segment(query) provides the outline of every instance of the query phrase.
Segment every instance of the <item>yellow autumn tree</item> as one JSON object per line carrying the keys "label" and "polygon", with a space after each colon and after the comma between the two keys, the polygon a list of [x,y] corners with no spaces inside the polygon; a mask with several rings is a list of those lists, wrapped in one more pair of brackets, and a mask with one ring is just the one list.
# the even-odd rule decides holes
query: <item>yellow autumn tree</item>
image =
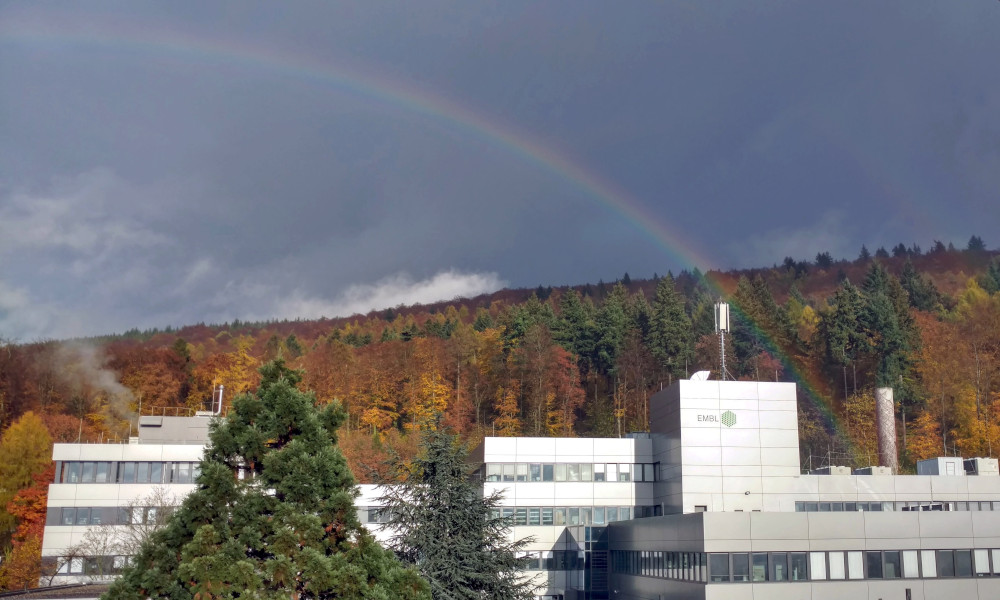
{"label": "yellow autumn tree", "polygon": [[878,464],[878,444],[875,420],[875,401],[874,396],[870,389],[856,394],[852,394],[843,404],[844,420],[848,433],[853,445],[853,459],[855,466],[861,467]]}
{"label": "yellow autumn tree", "polygon": [[409,421],[405,425],[406,430],[419,431],[425,429],[436,429],[437,417],[443,414],[447,408],[452,394],[452,389],[437,372],[422,373],[415,391],[415,397],[410,407]]}
{"label": "yellow autumn tree", "polygon": [[354,395],[358,396],[355,405],[364,406],[360,421],[363,427],[370,428],[373,432],[384,431],[393,427],[399,417],[398,406],[394,391],[393,383],[390,379],[390,374],[370,364],[361,379],[358,389]]}
{"label": "yellow autumn tree", "polygon": [[520,384],[516,381],[512,381],[507,387],[497,387],[495,399],[495,411],[497,415],[494,424],[496,435],[503,437],[515,437],[521,434],[522,424],[518,402],[518,398],[520,394]]}
{"label": "yellow autumn tree", "polygon": [[908,427],[907,446],[908,459],[913,462],[939,456],[941,452],[942,445],[940,431],[940,423],[936,416],[930,411],[925,410],[918,415]]}

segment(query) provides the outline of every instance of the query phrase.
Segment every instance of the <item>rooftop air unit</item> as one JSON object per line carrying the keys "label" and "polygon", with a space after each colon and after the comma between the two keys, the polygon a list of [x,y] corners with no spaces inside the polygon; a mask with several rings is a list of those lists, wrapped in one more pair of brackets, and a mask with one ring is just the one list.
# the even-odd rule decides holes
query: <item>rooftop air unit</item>
{"label": "rooftop air unit", "polygon": [[934,475],[961,476],[965,476],[964,460],[960,457],[937,457],[937,458],[922,460],[917,462],[917,475]]}
{"label": "rooftop air unit", "polygon": [[989,458],[977,457],[964,460],[964,470],[967,475],[988,476],[1000,476],[1000,462],[994,458]]}
{"label": "rooftop air unit", "polygon": [[856,475],[868,475],[885,476],[893,474],[892,468],[887,466],[869,466],[861,468],[854,469],[853,474]]}
{"label": "rooftop air unit", "polygon": [[847,466],[826,466],[809,471],[811,475],[839,475],[843,476],[852,474],[851,468]]}

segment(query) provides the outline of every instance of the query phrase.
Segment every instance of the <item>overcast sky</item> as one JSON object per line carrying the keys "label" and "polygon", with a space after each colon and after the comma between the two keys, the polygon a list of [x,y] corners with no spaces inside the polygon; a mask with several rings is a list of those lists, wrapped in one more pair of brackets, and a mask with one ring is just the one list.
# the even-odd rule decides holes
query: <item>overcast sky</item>
{"label": "overcast sky", "polygon": [[993,249],[1000,242],[1000,5],[996,0],[869,2],[554,2],[204,2],[128,2],[0,2],[0,337],[25,341],[206,321],[331,316],[521,286],[583,283],[690,268],[762,266],[825,252],[855,258],[861,245],[929,244],[936,239],[962,246],[976,233]]}

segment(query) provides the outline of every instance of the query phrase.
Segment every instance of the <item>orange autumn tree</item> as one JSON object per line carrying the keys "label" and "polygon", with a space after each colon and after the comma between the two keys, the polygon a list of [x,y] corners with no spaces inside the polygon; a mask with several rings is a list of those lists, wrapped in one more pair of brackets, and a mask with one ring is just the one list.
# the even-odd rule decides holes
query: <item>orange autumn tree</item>
{"label": "orange autumn tree", "polygon": [[549,365],[548,379],[550,390],[547,394],[548,416],[548,424],[547,431],[549,436],[569,437],[575,435],[575,429],[577,413],[583,406],[585,399],[584,390],[579,386],[580,376],[575,357],[559,346],[552,346],[552,359]]}
{"label": "orange autumn tree", "polygon": [[5,508],[17,521],[18,525],[12,537],[12,547],[0,565],[0,590],[13,590],[37,587],[42,576],[41,563],[41,548],[46,516],[48,485],[54,477],[54,465],[50,464],[44,471],[33,476],[34,483],[18,492]]}

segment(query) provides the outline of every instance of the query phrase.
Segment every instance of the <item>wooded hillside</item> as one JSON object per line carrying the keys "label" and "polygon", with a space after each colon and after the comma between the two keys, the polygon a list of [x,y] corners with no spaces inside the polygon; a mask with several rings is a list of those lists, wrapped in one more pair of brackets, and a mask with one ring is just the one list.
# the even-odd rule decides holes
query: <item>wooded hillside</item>
{"label": "wooded hillside", "polygon": [[408,452],[412,435],[440,412],[446,424],[472,441],[484,435],[615,436],[648,428],[649,395],[696,370],[718,370],[719,346],[713,324],[713,303],[722,296],[733,305],[734,325],[727,346],[727,365],[733,378],[800,382],[800,423],[803,460],[820,455],[863,466],[873,461],[872,390],[878,383],[896,387],[904,465],[937,454],[994,455],[1000,452],[1000,377],[1000,262],[975,235],[964,251],[936,244],[926,253],[916,246],[862,252],[857,260],[835,260],[828,254],[750,271],[694,272],[571,287],[504,290],[491,295],[428,306],[401,307],[345,319],[189,326],[177,330],[135,331],[99,339],[4,344],[0,357],[0,422],[4,428],[28,410],[40,414],[55,441],[127,439],[137,414],[181,414],[209,407],[216,386],[223,385],[225,402],[257,385],[257,366],[279,354],[305,373],[303,387],[315,390],[321,402],[339,399],[350,413],[343,444],[360,479],[379,465],[387,444]]}

